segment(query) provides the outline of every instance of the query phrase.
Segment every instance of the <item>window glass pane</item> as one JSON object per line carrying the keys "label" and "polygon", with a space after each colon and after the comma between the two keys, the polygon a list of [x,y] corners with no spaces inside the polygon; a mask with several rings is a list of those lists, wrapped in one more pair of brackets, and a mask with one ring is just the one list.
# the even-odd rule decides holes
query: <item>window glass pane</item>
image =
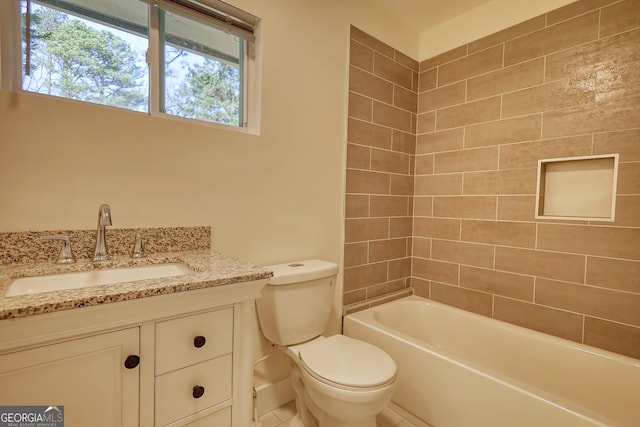
{"label": "window glass pane", "polygon": [[164,112],[177,116],[242,127],[242,96],[241,89],[243,62],[244,41],[238,37],[217,29],[208,24],[201,23],[168,11],[163,11],[161,18],[163,52],[164,56]]}
{"label": "window glass pane", "polygon": [[148,112],[149,73],[146,61],[146,51],[148,47],[148,8],[144,3],[130,0],[43,0],[31,2],[30,46],[26,47],[26,2],[22,0],[23,27],[23,62],[26,62],[26,52],[30,48],[30,75],[26,75],[23,67],[23,90]]}

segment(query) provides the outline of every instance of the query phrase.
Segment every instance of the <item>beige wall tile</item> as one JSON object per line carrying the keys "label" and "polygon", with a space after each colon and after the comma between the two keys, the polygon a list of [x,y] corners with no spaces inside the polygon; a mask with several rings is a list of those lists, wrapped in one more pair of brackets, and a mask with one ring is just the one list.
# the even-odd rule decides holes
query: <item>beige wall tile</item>
{"label": "beige wall tile", "polygon": [[372,217],[407,216],[409,213],[408,208],[409,202],[409,198],[404,196],[383,196],[371,195],[370,206],[370,214]]}
{"label": "beige wall tile", "polygon": [[605,37],[635,28],[640,27],[640,3],[636,0],[628,0],[609,6],[602,9],[600,24],[600,37]]}
{"label": "beige wall tile", "polygon": [[376,149],[371,149],[371,169],[375,171],[405,174],[409,174],[409,169],[410,155],[391,151]]}
{"label": "beige wall tile", "polygon": [[490,269],[473,267],[462,265],[460,268],[460,286],[467,288],[489,293],[531,302],[533,301],[534,279],[532,276],[527,276],[497,271]]}
{"label": "beige wall tile", "polygon": [[545,15],[541,15],[528,20],[503,30],[469,43],[468,47],[469,53],[473,53],[518,37],[535,31],[545,27]]}
{"label": "beige wall tile", "polygon": [[500,169],[514,169],[537,168],[538,164],[538,160],[543,159],[591,155],[592,149],[592,139],[591,135],[584,135],[580,136],[515,144],[501,146],[500,151]]}
{"label": "beige wall tile", "polygon": [[392,133],[391,129],[364,121],[352,119],[349,119],[347,136],[349,142],[380,148],[391,149]]}
{"label": "beige wall tile", "polygon": [[570,281],[581,284],[584,280],[585,260],[585,256],[552,252],[496,246],[496,252],[495,269],[503,271]]}
{"label": "beige wall tile", "polygon": [[369,147],[348,143],[347,146],[347,167],[353,169],[362,169],[369,170],[371,163],[371,150]]}
{"label": "beige wall tile", "polygon": [[351,65],[349,75],[349,86],[350,90],[383,102],[392,103],[393,99],[393,84]]}
{"label": "beige wall tile", "polygon": [[422,154],[461,149],[463,148],[464,140],[464,128],[460,127],[461,128],[452,129],[424,134],[417,137],[417,153]]}
{"label": "beige wall tile", "polygon": [[458,264],[437,261],[428,259],[418,258],[413,258],[412,271],[413,276],[421,279],[430,280],[434,280],[440,282],[457,285],[458,281],[458,272],[459,268]]}
{"label": "beige wall tile", "polygon": [[596,132],[602,132],[635,128],[640,127],[640,116],[637,111],[640,104],[640,96],[632,96],[618,100],[604,101],[594,104],[587,104],[574,107],[544,112],[542,138],[550,138]]}
{"label": "beige wall tile", "polygon": [[635,260],[640,260],[640,229],[636,229],[609,227],[550,224],[539,224],[538,233],[537,248],[544,250],[575,253]]}
{"label": "beige wall tile", "polygon": [[394,57],[395,49],[391,47],[387,44],[379,40],[354,26],[350,26],[350,38],[359,42],[373,49],[390,57]]}
{"label": "beige wall tile", "polygon": [[438,111],[436,121],[436,129],[440,130],[495,120],[500,118],[501,101],[499,96],[466,103],[458,106],[448,107]]}
{"label": "beige wall tile", "polygon": [[585,344],[593,346],[622,354],[633,358],[640,359],[640,328],[607,321],[586,316],[585,320],[584,341]]}
{"label": "beige wall tile", "polygon": [[396,85],[394,88],[393,106],[415,113],[417,108],[418,99],[418,95],[414,92]]}
{"label": "beige wall tile", "polygon": [[542,114],[534,114],[532,115],[490,122],[466,127],[464,143],[464,147],[467,148],[504,144],[534,140],[539,138],[541,134],[542,122]]}
{"label": "beige wall tile", "polygon": [[460,240],[460,219],[428,218],[416,217],[414,220],[414,236],[454,240]]}
{"label": "beige wall tile", "polygon": [[615,221],[611,224],[601,224],[604,225],[628,226],[631,227],[640,227],[640,196],[634,195],[619,195],[616,199],[616,204]]}
{"label": "beige wall tile", "polygon": [[433,197],[429,196],[415,196],[413,199],[413,216],[432,216],[433,212]]}
{"label": "beige wall tile", "polygon": [[531,223],[496,221],[463,220],[461,227],[462,232],[461,237],[463,241],[498,245],[528,248],[534,248],[536,241],[536,223]]}
{"label": "beige wall tile", "polygon": [[420,93],[428,90],[433,89],[437,86],[437,68],[433,68],[425,71],[419,74],[419,88],[418,92]]}
{"label": "beige wall tile", "polygon": [[389,238],[404,237],[412,237],[412,218],[410,217],[401,218],[395,217],[390,218],[389,233]]}
{"label": "beige wall tile", "polygon": [[420,296],[424,298],[430,298],[430,281],[424,280],[417,278],[411,277],[411,286],[413,287],[415,295]]}
{"label": "beige wall tile", "polygon": [[411,257],[407,257],[402,259],[392,260],[388,262],[388,280],[394,280],[408,278],[411,273]]}
{"label": "beige wall tile", "polygon": [[554,10],[547,13],[547,25],[551,25],[574,17],[611,3],[618,0],[581,0],[569,4],[563,7]]}
{"label": "beige wall tile", "polygon": [[401,238],[399,239],[384,240],[378,241],[373,241],[369,243],[369,263],[373,263],[381,261],[403,258],[407,256],[407,238]]}
{"label": "beige wall tile", "polygon": [[391,175],[390,180],[391,178],[390,189],[390,194],[395,195],[405,195],[409,196],[413,194],[414,186],[414,177],[411,175]]}
{"label": "beige wall tile", "polygon": [[349,96],[349,104],[348,113],[349,117],[355,118],[367,121],[370,121],[372,117],[372,99],[358,94],[350,91]]}
{"label": "beige wall tile", "polygon": [[640,327],[640,295],[587,286],[547,279],[536,278],[535,297],[536,303],[611,320],[618,321]]}
{"label": "beige wall tile", "polygon": [[407,55],[397,50],[395,50],[394,60],[399,63],[409,68],[417,73],[419,70],[419,62]]}
{"label": "beige wall tile", "polygon": [[347,292],[373,285],[383,283],[387,281],[387,263],[383,262],[381,263],[369,264],[362,266],[347,268],[345,268],[344,275],[344,287]]}
{"label": "beige wall tile", "polygon": [[635,195],[640,194],[640,162],[635,162],[631,163],[619,163],[617,189],[617,194],[624,194]]}
{"label": "beige wall tile", "polygon": [[620,153],[620,162],[636,161],[640,161],[640,129],[634,129],[630,130],[626,130],[602,133],[594,135],[593,148],[593,153],[597,154]]}
{"label": "beige wall tile", "polygon": [[493,194],[500,195],[511,194],[518,195],[535,194],[536,190],[536,181],[537,169],[520,169],[516,170],[508,170],[496,172],[479,172],[465,173],[463,193],[467,195],[482,195]]}
{"label": "beige wall tile", "polygon": [[415,157],[415,174],[420,175],[433,174],[434,156],[430,154],[428,155],[419,155]]}
{"label": "beige wall tile", "polygon": [[422,71],[430,69],[442,64],[449,62],[467,55],[467,45],[464,45],[457,48],[452,49],[429,59],[425,60],[420,63],[420,70]]}
{"label": "beige wall tile", "polygon": [[478,171],[497,170],[498,164],[498,146],[484,148],[470,149],[440,153],[435,154],[434,167],[434,174],[444,173]]}
{"label": "beige wall tile", "polygon": [[474,100],[512,91],[542,84],[544,80],[544,71],[545,63],[544,58],[538,58],[532,60],[498,70],[470,79],[467,84],[467,96],[468,100]]}
{"label": "beige wall tile", "polygon": [[395,151],[401,152],[409,154],[415,154],[416,150],[416,137],[414,133],[409,133],[396,130],[393,130],[392,145],[392,149]]}
{"label": "beige wall tile", "polygon": [[435,123],[436,117],[435,112],[428,112],[430,113],[417,114],[417,133],[419,134],[421,133],[432,132],[435,130],[436,122]]}
{"label": "beige wall tile", "polygon": [[[346,308],[351,304],[362,302],[366,300],[366,290],[363,288],[352,291],[345,292],[343,295],[343,306]],[[347,313],[358,311],[358,309],[350,310],[348,308]]]}
{"label": "beige wall tile", "polygon": [[431,259],[461,264],[481,267],[492,268],[494,263],[494,247],[490,245],[432,239]]}
{"label": "beige wall tile", "polygon": [[583,316],[578,314],[572,313],[551,308],[500,297],[496,297],[494,301],[494,318],[503,321],[577,342],[582,342],[582,330]]}
{"label": "beige wall tile", "polygon": [[359,42],[352,39],[350,43],[350,64],[357,67],[362,69],[370,73],[373,73],[373,66],[374,50],[366,46]]}
{"label": "beige wall tile", "polygon": [[451,195],[462,194],[462,174],[449,174],[445,175],[431,175],[415,176],[415,195]]}
{"label": "beige wall tile", "polygon": [[388,194],[390,189],[390,176],[389,174],[348,169],[346,175],[346,193],[384,194]]}
{"label": "beige wall tile", "polygon": [[498,209],[497,218],[498,220],[525,221],[535,221],[535,196],[498,196]]}
{"label": "beige wall tile", "polygon": [[451,85],[443,86],[424,92],[420,93],[418,100],[418,113],[421,113],[463,103],[465,102],[466,86],[465,82],[460,82]]}
{"label": "beige wall tile", "polygon": [[440,66],[438,72],[438,86],[442,86],[481,74],[501,68],[503,61],[503,50],[502,46],[497,46],[475,53],[469,55]]}
{"label": "beige wall tile", "polygon": [[596,89],[594,84],[583,85],[573,84],[578,82],[568,80],[563,80],[508,93],[503,96],[502,113],[503,117],[511,117],[557,109],[581,104],[590,103],[595,101]]}
{"label": "beige wall tile", "polygon": [[409,112],[380,102],[374,101],[373,106],[373,122],[379,124],[403,131],[407,132],[411,132],[412,114]]}
{"label": "beige wall tile", "polygon": [[367,299],[377,298],[384,295],[400,291],[406,287],[406,282],[403,280],[396,280],[373,286],[367,287]]}
{"label": "beige wall tile", "polygon": [[[606,82],[605,87],[608,91],[610,87],[618,85],[623,80],[638,80],[633,75],[637,58],[637,46],[640,41],[640,31],[636,30],[627,33],[561,51],[546,57],[545,72],[545,78],[546,82],[570,78],[574,81],[595,81]],[[627,77],[621,81],[622,76]]]}
{"label": "beige wall tile", "polygon": [[389,237],[389,219],[385,218],[374,218],[370,219],[346,219],[345,224],[345,242],[350,243],[374,240],[385,239]]}
{"label": "beige wall tile", "polygon": [[369,216],[369,195],[355,195],[347,194],[345,204],[345,212],[347,218],[360,218]]}
{"label": "beige wall tile", "polygon": [[344,268],[367,264],[368,260],[368,243],[362,242],[363,243],[344,244]]}
{"label": "beige wall tile", "polygon": [[593,257],[589,256],[587,259],[586,283],[595,286],[603,287],[640,294],[640,262],[616,259]]}
{"label": "beige wall tile", "polygon": [[413,240],[412,252],[412,256],[423,258],[430,258],[431,250],[431,239],[426,238],[414,237]]}
{"label": "beige wall tile", "polygon": [[505,45],[505,65],[510,65],[591,41],[596,40],[598,36],[598,28],[599,12],[593,12],[560,23],[518,38],[508,42]]}
{"label": "beige wall tile", "polygon": [[431,282],[431,299],[449,305],[489,317],[491,317],[492,311],[492,295],[458,287],[434,282]]}
{"label": "beige wall tile", "polygon": [[374,74],[377,76],[408,89],[412,89],[412,77],[413,75],[412,70],[388,57],[376,52],[374,54]]}
{"label": "beige wall tile", "polygon": [[434,197],[433,208],[434,216],[438,217],[461,218],[484,219],[496,219],[496,196],[463,196],[461,197]]}

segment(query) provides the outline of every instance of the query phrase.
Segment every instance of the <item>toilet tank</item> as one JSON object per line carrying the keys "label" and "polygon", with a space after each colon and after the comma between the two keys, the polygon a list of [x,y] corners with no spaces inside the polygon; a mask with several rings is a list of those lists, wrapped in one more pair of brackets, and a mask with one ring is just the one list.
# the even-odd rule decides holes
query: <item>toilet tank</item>
{"label": "toilet tank", "polygon": [[258,316],[262,332],[267,339],[275,344],[287,346],[307,341],[321,335],[327,325],[331,312],[338,268],[336,264],[320,260],[307,260],[269,266],[265,268],[274,271],[274,275],[262,291],[262,297],[256,301]]}

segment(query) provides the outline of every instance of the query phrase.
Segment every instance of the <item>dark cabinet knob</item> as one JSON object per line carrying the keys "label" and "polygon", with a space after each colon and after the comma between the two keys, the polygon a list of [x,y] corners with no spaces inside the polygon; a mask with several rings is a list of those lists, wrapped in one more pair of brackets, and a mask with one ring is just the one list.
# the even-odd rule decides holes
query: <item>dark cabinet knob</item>
{"label": "dark cabinet knob", "polygon": [[194,339],[194,347],[198,348],[202,348],[206,343],[206,338],[203,336],[196,336]]}
{"label": "dark cabinet knob", "polygon": [[140,361],[140,357],[136,355],[129,355],[126,359],[124,363],[124,365],[127,369],[131,369],[135,368],[139,365]]}
{"label": "dark cabinet knob", "polygon": [[192,394],[195,399],[197,399],[203,396],[205,392],[205,388],[202,386],[195,386],[194,388],[193,386],[193,390]]}

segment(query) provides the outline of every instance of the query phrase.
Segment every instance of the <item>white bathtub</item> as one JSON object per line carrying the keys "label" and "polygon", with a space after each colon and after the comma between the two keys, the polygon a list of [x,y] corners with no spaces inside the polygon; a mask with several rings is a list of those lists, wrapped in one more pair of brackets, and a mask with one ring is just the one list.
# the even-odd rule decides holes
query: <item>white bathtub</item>
{"label": "white bathtub", "polygon": [[640,426],[640,361],[498,321],[415,296],[411,296],[346,316],[344,320],[344,333],[382,348],[395,360],[398,367],[398,384],[391,402],[415,422],[437,427],[509,427]]}

